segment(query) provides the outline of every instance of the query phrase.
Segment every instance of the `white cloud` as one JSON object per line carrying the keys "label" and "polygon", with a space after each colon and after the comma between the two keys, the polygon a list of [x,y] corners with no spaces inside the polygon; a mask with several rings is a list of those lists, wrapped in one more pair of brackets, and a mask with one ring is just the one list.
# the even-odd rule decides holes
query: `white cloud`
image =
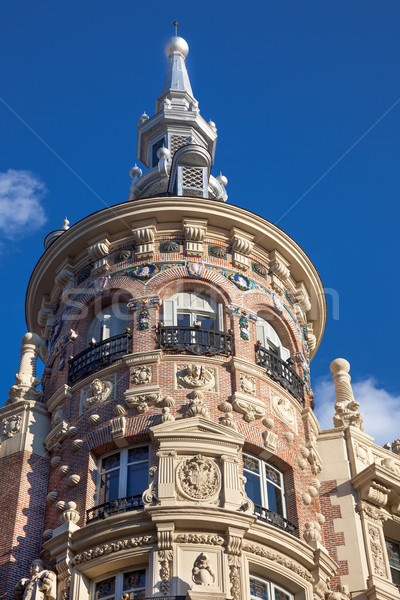
{"label": "white cloud", "polygon": [[[368,378],[364,380],[352,383],[353,390],[355,398],[360,405],[360,411],[363,416],[365,432],[375,438],[375,443],[381,445],[393,441],[400,436],[399,424],[400,420],[400,395],[395,395],[378,386],[377,381],[373,378]],[[322,429],[333,428],[334,404],[335,395],[333,382],[326,379],[319,379],[316,384],[314,390],[315,411]]]}
{"label": "white cloud", "polygon": [[7,172],[0,172],[0,234],[6,238],[11,239],[19,235],[23,235],[39,228],[46,222],[46,216],[42,203],[42,199],[47,191],[46,187],[37,175],[29,171],[9,169]]}

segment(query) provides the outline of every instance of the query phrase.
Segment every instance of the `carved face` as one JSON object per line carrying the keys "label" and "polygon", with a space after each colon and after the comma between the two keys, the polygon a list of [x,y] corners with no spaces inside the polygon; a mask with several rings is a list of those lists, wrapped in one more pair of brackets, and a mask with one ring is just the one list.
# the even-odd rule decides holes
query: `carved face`
{"label": "carved face", "polygon": [[30,570],[30,574],[33,576],[37,573],[39,573],[43,568],[43,563],[39,560],[34,560],[31,564]]}
{"label": "carved face", "polygon": [[101,381],[97,379],[95,379],[92,384],[92,394],[95,395],[101,393],[103,389],[103,385]]}

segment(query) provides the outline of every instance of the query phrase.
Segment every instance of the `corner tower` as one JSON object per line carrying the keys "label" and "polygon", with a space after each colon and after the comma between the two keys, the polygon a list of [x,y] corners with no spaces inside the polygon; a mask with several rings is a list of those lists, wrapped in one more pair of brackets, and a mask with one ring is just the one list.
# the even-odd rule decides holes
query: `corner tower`
{"label": "corner tower", "polygon": [[[26,319],[30,333],[23,343],[34,342],[30,360],[21,367],[6,408],[17,418],[28,407],[42,413],[45,425],[35,433],[36,446],[28,447],[27,463],[36,452],[42,455],[51,472],[38,491],[43,521],[34,521],[48,569],[56,571],[59,597],[72,600],[158,598],[199,600],[323,598],[337,567],[322,544],[322,517],[318,494],[322,464],[316,442],[320,430],[314,414],[309,364],[321,341],[326,317],[324,290],[316,269],[302,249],[278,227],[241,207],[226,203],[226,178],[211,176],[217,136],[215,125],[202,119],[185,66],[188,45],[176,35],[167,42],[167,76],[153,118],[143,114],[139,122],[137,155],[148,171],[133,167],[130,200],[90,215],[47,240],[46,249],[32,273],[26,297]],[[27,561],[37,557],[38,547],[27,553],[19,565],[19,544],[9,549],[17,564],[9,579],[25,578]],[[0,458],[11,455],[23,430],[11,424],[13,442],[3,437]],[[43,396],[35,393],[38,383],[33,367],[38,354],[45,363],[42,379]],[[16,506],[16,520],[24,507]]]}

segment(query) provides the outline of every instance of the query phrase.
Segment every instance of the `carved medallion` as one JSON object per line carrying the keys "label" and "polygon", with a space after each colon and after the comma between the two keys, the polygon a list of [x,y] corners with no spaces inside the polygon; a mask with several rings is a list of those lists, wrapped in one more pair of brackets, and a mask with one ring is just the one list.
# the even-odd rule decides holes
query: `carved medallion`
{"label": "carved medallion", "polygon": [[297,426],[296,411],[288,399],[280,396],[272,396],[272,409],[274,414],[278,417],[290,427],[297,433]]}
{"label": "carved medallion", "polygon": [[138,385],[151,383],[152,377],[152,367],[143,365],[133,370],[132,375],[133,384]]}
{"label": "carved medallion", "polygon": [[179,364],[176,368],[177,385],[178,389],[196,389],[216,391],[216,378],[215,369],[207,368],[201,365],[191,364]]}
{"label": "carved medallion", "polygon": [[218,467],[213,460],[199,454],[197,456],[183,460],[177,467],[177,483],[179,491],[187,498],[198,501],[209,501],[215,498],[220,491],[221,483],[221,475]]}
{"label": "carved medallion", "polygon": [[256,393],[256,381],[255,379],[244,374],[240,374],[240,387],[242,391],[248,394],[255,395]]}
{"label": "carved medallion", "polygon": [[111,381],[103,381],[96,378],[91,383],[88,387],[82,390],[82,404],[83,410],[88,410],[94,407],[107,401],[111,394],[113,387]]}
{"label": "carved medallion", "polygon": [[19,432],[21,424],[22,418],[20,415],[14,415],[3,421],[3,433],[4,437],[8,438],[12,437]]}

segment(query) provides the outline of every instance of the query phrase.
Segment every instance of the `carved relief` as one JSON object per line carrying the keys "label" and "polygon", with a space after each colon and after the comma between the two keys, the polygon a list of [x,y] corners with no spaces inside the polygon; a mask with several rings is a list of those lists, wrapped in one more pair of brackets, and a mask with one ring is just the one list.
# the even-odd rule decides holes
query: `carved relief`
{"label": "carved relief", "polygon": [[173,550],[161,550],[157,552],[160,565],[160,590],[163,595],[167,595],[169,592],[171,574],[171,569],[173,558]]}
{"label": "carved relief", "polygon": [[54,426],[61,422],[63,417],[63,407],[64,406],[60,405],[54,411],[51,418],[51,422],[52,426]]}
{"label": "carved relief", "polygon": [[240,389],[244,392],[248,394],[250,394],[254,396],[256,395],[256,381],[254,378],[244,374],[240,374]]}
{"label": "carved relief", "polygon": [[196,584],[204,586],[212,586],[215,581],[215,575],[211,567],[210,562],[207,554],[201,553],[195,561],[192,571],[192,579]]}
{"label": "carved relief", "polygon": [[387,519],[387,515],[381,510],[364,501],[361,501],[357,504],[357,508],[361,514],[376,522],[376,523],[383,524]]}
{"label": "carved relief", "polygon": [[251,422],[264,416],[266,410],[262,402],[256,398],[251,398],[240,393],[235,392],[233,396],[232,403],[234,409],[238,412],[243,414],[246,421]]}
{"label": "carved relief", "polygon": [[22,578],[14,590],[14,595],[17,600],[29,600],[33,599],[38,600],[54,600],[57,596],[57,575],[52,571],[45,569],[43,563],[40,559],[36,559],[31,563],[30,572],[30,579]]}
{"label": "carved relief", "polygon": [[193,390],[189,395],[191,401],[186,412],[186,417],[188,418],[197,416],[201,416],[209,419],[209,413],[207,408],[203,401],[203,393],[198,390]]}
{"label": "carved relief", "polygon": [[142,495],[142,499],[144,504],[152,504],[158,502],[157,493],[157,479],[155,476],[157,472],[157,466],[152,466],[149,470],[150,483],[149,486]]}
{"label": "carved relief", "polygon": [[380,531],[379,528],[369,523],[368,531],[370,542],[370,546],[374,571],[375,574],[383,577],[387,577],[386,569],[381,541]]}
{"label": "carved relief", "polygon": [[199,454],[191,458],[187,458],[180,463],[177,468],[177,483],[179,491],[187,498],[198,501],[209,501],[214,500],[219,493],[221,485],[221,478],[220,471],[215,461]]}
{"label": "carved relief", "polygon": [[249,552],[267,559],[277,563],[283,566],[292,571],[304,579],[308,582],[313,583],[313,578],[310,572],[302,567],[297,563],[293,561],[286,556],[277,552],[268,549],[253,543],[249,543],[245,542],[243,545],[243,550]]}
{"label": "carved relief", "polygon": [[140,385],[147,384],[151,383],[152,379],[152,366],[147,366],[143,365],[134,369],[132,373],[132,380],[134,385]]}
{"label": "carved relief", "polygon": [[361,462],[366,465],[369,465],[371,461],[369,451],[367,447],[363,445],[356,442],[355,445],[355,454],[357,459]]}
{"label": "carved relief", "polygon": [[161,398],[161,394],[160,390],[158,386],[146,388],[139,391],[132,390],[128,390],[124,393],[126,405],[130,408],[136,409],[140,413],[142,414],[148,411],[149,406],[153,406],[159,403]]}
{"label": "carved relief", "polygon": [[297,433],[297,426],[296,411],[288,399],[284,397],[278,396],[272,396],[272,409],[273,413],[289,426],[293,430]]}
{"label": "carved relief", "polygon": [[107,543],[76,555],[71,562],[71,566],[76,566],[101,556],[129,548],[133,548],[155,544],[156,540],[154,536],[147,535],[145,536],[129,537],[128,539],[124,539],[113,542]]}
{"label": "carved relief", "polygon": [[206,544],[220,546],[224,545],[225,539],[219,535],[201,534],[190,533],[184,534],[176,534],[175,541],[180,543],[199,544]]}
{"label": "carved relief", "polygon": [[180,364],[176,366],[177,389],[198,389],[212,391],[216,391],[216,371],[209,366],[205,367],[201,365],[191,364]]}
{"label": "carved relief", "polygon": [[113,390],[113,383],[110,381],[103,381],[96,378],[91,383],[88,387],[82,390],[82,406],[83,410],[88,410],[94,407],[107,401],[110,397],[111,393]]}
{"label": "carved relief", "polygon": [[12,437],[20,431],[22,419],[21,415],[13,415],[3,421],[3,436],[7,438]]}

